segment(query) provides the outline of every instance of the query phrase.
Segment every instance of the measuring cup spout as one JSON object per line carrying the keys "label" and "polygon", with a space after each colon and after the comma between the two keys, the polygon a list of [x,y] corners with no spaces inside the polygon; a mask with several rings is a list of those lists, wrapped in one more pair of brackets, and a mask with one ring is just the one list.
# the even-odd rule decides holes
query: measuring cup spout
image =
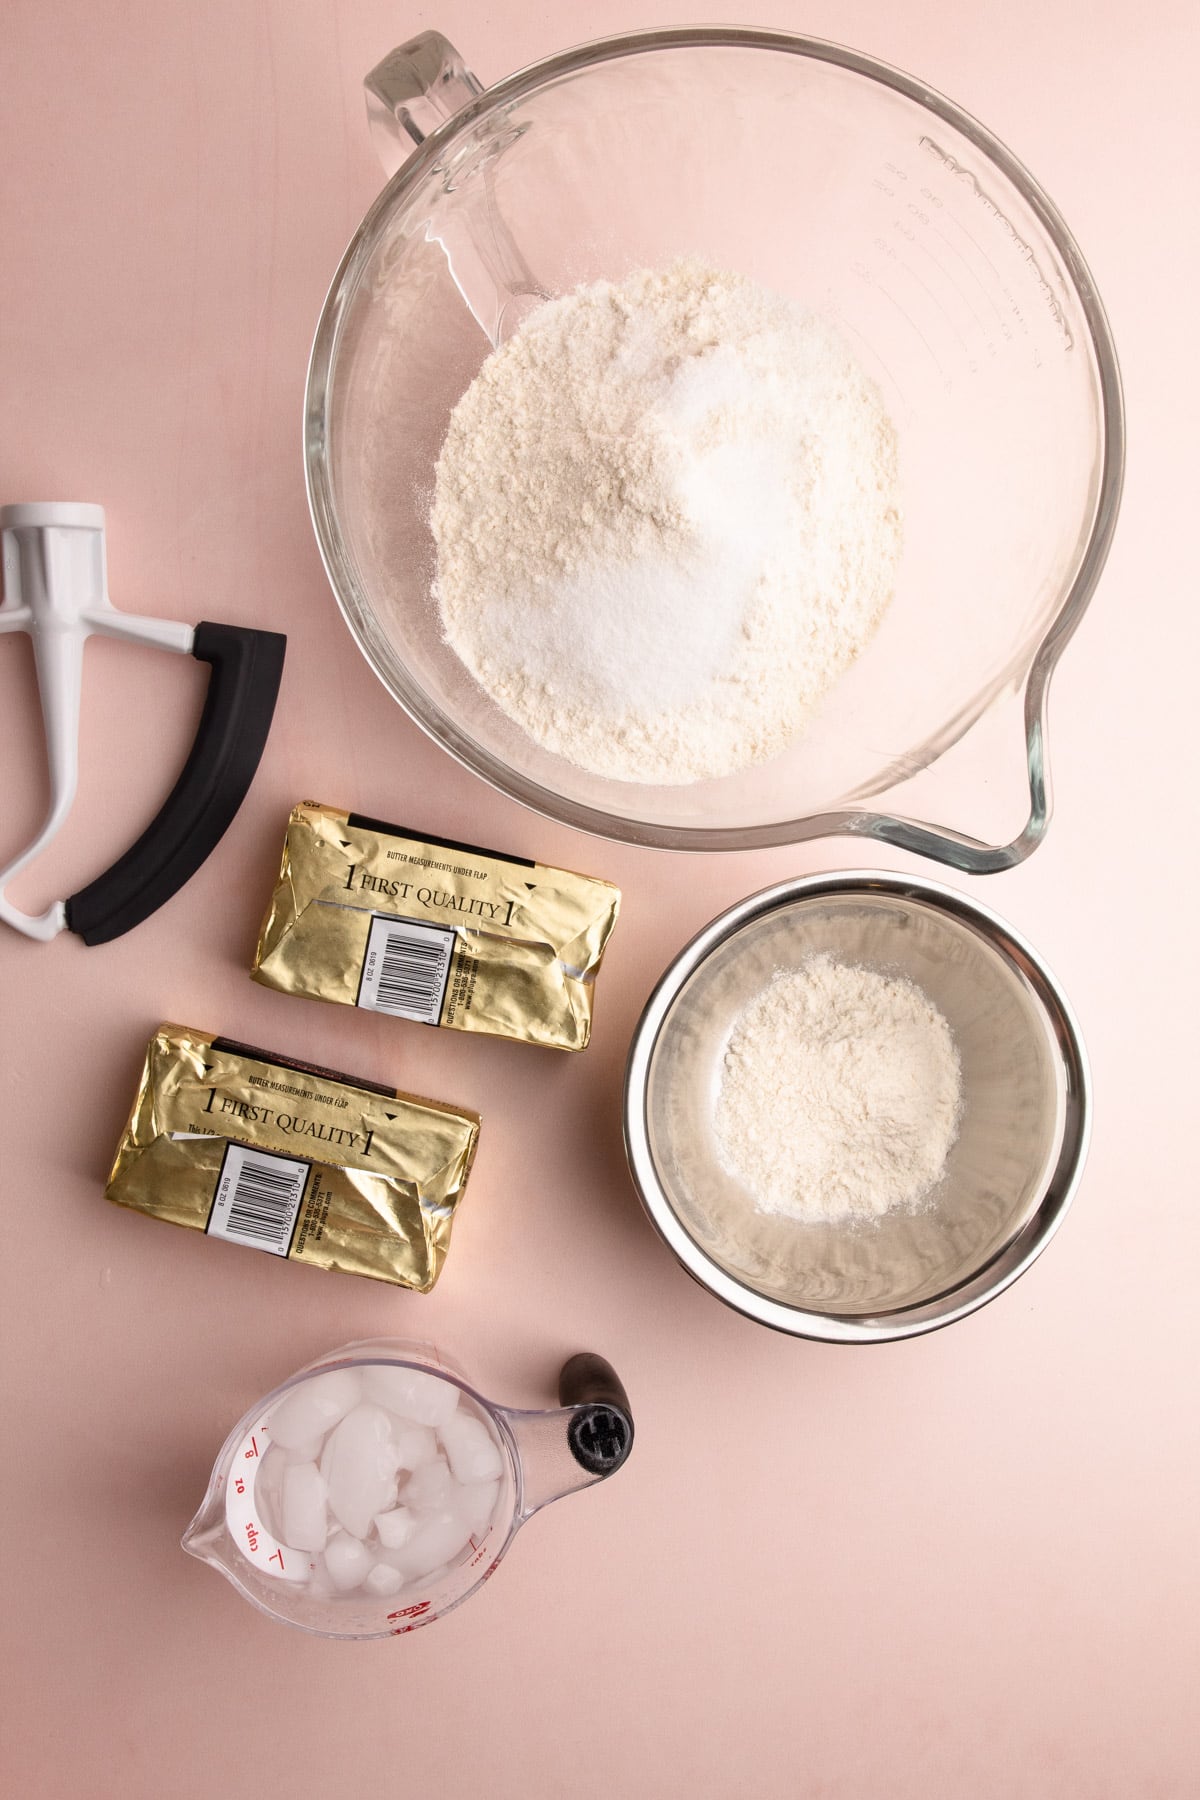
{"label": "measuring cup spout", "polygon": [[187,1554],[236,1578],[236,1557],[229,1554],[223,1507],[220,1491],[214,1481],[210,1481],[209,1488],[204,1501],[182,1536],[181,1546]]}
{"label": "measuring cup spout", "polygon": [[626,1462],[633,1444],[634,1425],[625,1389],[610,1364],[594,1353],[584,1352],[571,1357],[559,1373],[559,1409],[543,1412],[506,1409],[501,1414],[513,1438],[517,1452],[519,1486],[516,1519],[520,1523],[551,1502],[609,1477]]}
{"label": "measuring cup spout", "polygon": [[183,1535],[181,1545],[186,1552],[200,1560],[211,1563],[219,1560],[215,1553],[222,1535],[221,1521],[204,1521],[199,1515],[191,1523]]}

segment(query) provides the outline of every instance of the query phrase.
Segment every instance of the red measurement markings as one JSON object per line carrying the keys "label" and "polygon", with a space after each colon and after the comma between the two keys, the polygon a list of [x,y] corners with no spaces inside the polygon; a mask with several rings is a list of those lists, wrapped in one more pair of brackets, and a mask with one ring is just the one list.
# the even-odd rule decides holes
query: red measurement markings
{"label": "red measurement markings", "polygon": [[277,1561],[279,1565],[280,1570],[283,1571],[285,1567],[283,1555],[281,1549],[277,1549],[268,1559],[268,1561]]}
{"label": "red measurement markings", "polygon": [[256,1437],[251,1436],[251,1447],[244,1452],[245,1459],[253,1459],[257,1457],[259,1453],[257,1447]]}
{"label": "red measurement markings", "polygon": [[239,1476],[234,1479],[235,1492],[239,1495],[244,1495],[246,1488],[245,1481]]}
{"label": "red measurement markings", "polygon": [[395,1621],[418,1618],[430,1610],[431,1601],[425,1600],[386,1615],[389,1621]]}
{"label": "red measurement markings", "polygon": [[256,1526],[250,1521],[246,1521],[245,1528],[249,1544],[251,1551],[256,1552],[258,1547],[258,1534]]}
{"label": "red measurement markings", "polygon": [[470,1560],[468,1566],[473,1568],[481,1559],[486,1551],[488,1540],[492,1534],[492,1526],[488,1525],[481,1540],[472,1534],[468,1541],[471,1547],[476,1553]]}

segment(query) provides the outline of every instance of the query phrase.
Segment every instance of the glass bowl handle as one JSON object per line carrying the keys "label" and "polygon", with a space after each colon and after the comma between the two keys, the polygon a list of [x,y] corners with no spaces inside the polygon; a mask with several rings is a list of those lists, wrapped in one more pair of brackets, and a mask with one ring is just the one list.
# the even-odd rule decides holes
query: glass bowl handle
{"label": "glass bowl handle", "polygon": [[482,92],[484,88],[449,41],[437,31],[427,31],[393,50],[365,78],[368,118],[374,146],[389,179],[434,130]]}
{"label": "glass bowl handle", "polygon": [[[529,266],[506,221],[496,186],[496,160],[522,136],[524,128],[485,118],[474,131],[466,121],[462,135],[450,134],[441,151],[446,167],[447,198],[425,225],[429,238],[440,243],[452,279],[468,309],[494,348],[510,335],[527,312],[550,296]],[[390,179],[440,126],[458,115],[485,90],[452,45],[440,33],[431,31],[411,40],[386,56],[364,80],[368,117],[375,148]]]}

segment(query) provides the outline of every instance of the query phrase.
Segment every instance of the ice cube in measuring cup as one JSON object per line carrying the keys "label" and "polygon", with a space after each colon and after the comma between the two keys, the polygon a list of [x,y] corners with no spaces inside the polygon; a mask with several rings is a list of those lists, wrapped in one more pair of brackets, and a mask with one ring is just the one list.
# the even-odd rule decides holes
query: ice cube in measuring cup
{"label": "ice cube in measuring cup", "polygon": [[432,1511],[449,1503],[451,1489],[457,1485],[444,1458],[439,1457],[415,1470],[404,1483],[401,1492],[401,1502],[407,1508],[420,1512]]}
{"label": "ice cube in measuring cup", "polygon": [[327,1492],[326,1484],[314,1462],[287,1464],[283,1469],[279,1517],[284,1542],[300,1550],[316,1553],[324,1550],[328,1535]]}
{"label": "ice cube in measuring cup", "polygon": [[470,1484],[499,1478],[502,1466],[500,1453],[491,1433],[480,1417],[469,1415],[461,1409],[445,1420],[440,1429],[440,1437],[453,1475],[458,1482]]}
{"label": "ice cube in measuring cup", "polygon": [[335,1369],[318,1374],[297,1384],[272,1411],[269,1422],[272,1440],[286,1450],[313,1446],[359,1402],[362,1392],[360,1379],[354,1370]]}
{"label": "ice cube in measuring cup", "polygon": [[396,1496],[397,1453],[393,1443],[391,1417],[380,1407],[367,1401],[350,1411],[334,1428],[328,1443],[329,1456],[325,1474],[330,1509],[341,1526],[360,1540],[366,1538],[376,1515],[390,1508]]}
{"label": "ice cube in measuring cup", "polygon": [[363,1386],[368,1397],[401,1419],[418,1425],[440,1427],[455,1411],[459,1404],[459,1390],[454,1384],[431,1373],[403,1366],[378,1364],[365,1367],[362,1371]]}
{"label": "ice cube in measuring cup", "polygon": [[360,1539],[344,1531],[337,1531],[325,1547],[324,1556],[325,1568],[336,1589],[342,1593],[348,1593],[360,1587],[372,1565],[370,1553]]}

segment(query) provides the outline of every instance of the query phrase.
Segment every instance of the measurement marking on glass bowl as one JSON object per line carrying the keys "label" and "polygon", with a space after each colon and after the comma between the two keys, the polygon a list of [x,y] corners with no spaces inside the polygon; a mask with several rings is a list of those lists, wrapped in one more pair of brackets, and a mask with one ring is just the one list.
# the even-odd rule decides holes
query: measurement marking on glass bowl
{"label": "measurement marking on glass bowl", "polygon": [[[970,355],[969,347],[959,328],[938,296],[916,272],[906,259],[901,259],[901,266],[926,293],[945,319],[947,324],[959,342],[965,354]],[[896,228],[913,243],[917,243],[916,234],[896,221]]]}
{"label": "measurement marking on glass bowl", "polygon": [[[1000,272],[998,267],[965,225],[952,215],[947,214],[948,219],[963,233],[968,243],[987,264],[995,276],[997,285],[1008,304],[1009,312],[1024,335],[1028,336],[1029,327],[1021,308]],[[1011,342],[1011,329],[1002,325]]]}
{"label": "measurement marking on glass bowl", "polygon": [[[919,238],[913,238],[919,250],[923,250],[932,264],[948,287],[954,289],[963,305],[964,312],[983,341],[990,356],[995,356],[997,348],[991,339],[991,326],[971,300],[961,283],[957,283],[943,261]],[[970,356],[970,349],[964,344],[964,348]]]}
{"label": "measurement marking on glass bowl", "polygon": [[[968,313],[986,336],[986,327],[962,289],[915,228],[900,217],[892,216],[890,229],[907,243],[921,249],[948,284],[958,293]],[[902,264],[919,284],[924,287],[931,300],[942,314],[967,356],[971,355],[970,348],[954,320],[935,291],[929,287],[906,261]],[[905,199],[904,208],[918,226],[927,231],[934,227],[929,213],[913,201]],[[879,175],[872,179],[872,187],[889,197],[897,199],[897,190]],[[909,174],[888,161],[883,167],[899,182],[908,182]],[[926,187],[920,191],[933,205],[941,207],[943,203]],[[977,365],[972,365],[971,373],[977,372]]]}
{"label": "measurement marking on glass bowl", "polygon": [[980,289],[995,315],[1001,331],[1007,340],[1011,341],[1011,330],[1007,323],[994,295],[958,247],[936,223],[931,221],[931,228],[948,248],[959,260]]}
{"label": "measurement marking on glass bowl", "polygon": [[[940,212],[947,221],[955,225],[966,238],[971,247],[984,261],[992,272],[1001,291],[1009,301],[1011,308],[1019,314],[1019,310],[996,265],[975,236],[962,222],[953,211],[946,212],[945,201],[930,186],[921,185],[920,196]],[[1005,323],[1004,316],[993,294],[963,253],[930,216],[928,223],[947,246],[961,261],[983,292],[1007,336],[1011,336]]]}
{"label": "measurement marking on glass bowl", "polygon": [[921,144],[940,160],[955,178],[966,182],[978,201],[1008,235],[1017,251],[1032,272],[1040,293],[1068,351],[1074,348],[1074,338],[1052,285],[1044,273],[1031,244],[1020,235],[1012,221],[970,169],[943,150],[930,137],[922,137]]}
{"label": "measurement marking on glass bowl", "polygon": [[[897,229],[929,258],[949,286],[958,294],[964,308],[981,334],[987,337],[989,327],[980,315],[965,291],[943,262],[917,233],[897,221]],[[910,204],[908,210],[918,216],[918,222],[923,224],[925,228],[932,228],[928,216]]]}
{"label": "measurement marking on glass bowl", "polygon": [[[876,283],[879,293],[893,305],[909,325],[926,349],[938,372],[947,383],[947,392],[952,385],[951,379],[919,327],[906,310],[895,298],[888,289],[880,283]],[[898,260],[898,253],[892,249],[888,249],[882,240],[875,240],[880,247],[886,249],[889,255]]]}
{"label": "measurement marking on glass bowl", "polygon": [[[880,358],[875,348],[849,319],[836,306],[832,311],[840,329],[858,339],[880,372],[885,375],[895,395],[898,408],[903,416],[911,417],[911,407],[889,365]],[[871,287],[879,287],[866,264],[855,262],[851,271]]]}

